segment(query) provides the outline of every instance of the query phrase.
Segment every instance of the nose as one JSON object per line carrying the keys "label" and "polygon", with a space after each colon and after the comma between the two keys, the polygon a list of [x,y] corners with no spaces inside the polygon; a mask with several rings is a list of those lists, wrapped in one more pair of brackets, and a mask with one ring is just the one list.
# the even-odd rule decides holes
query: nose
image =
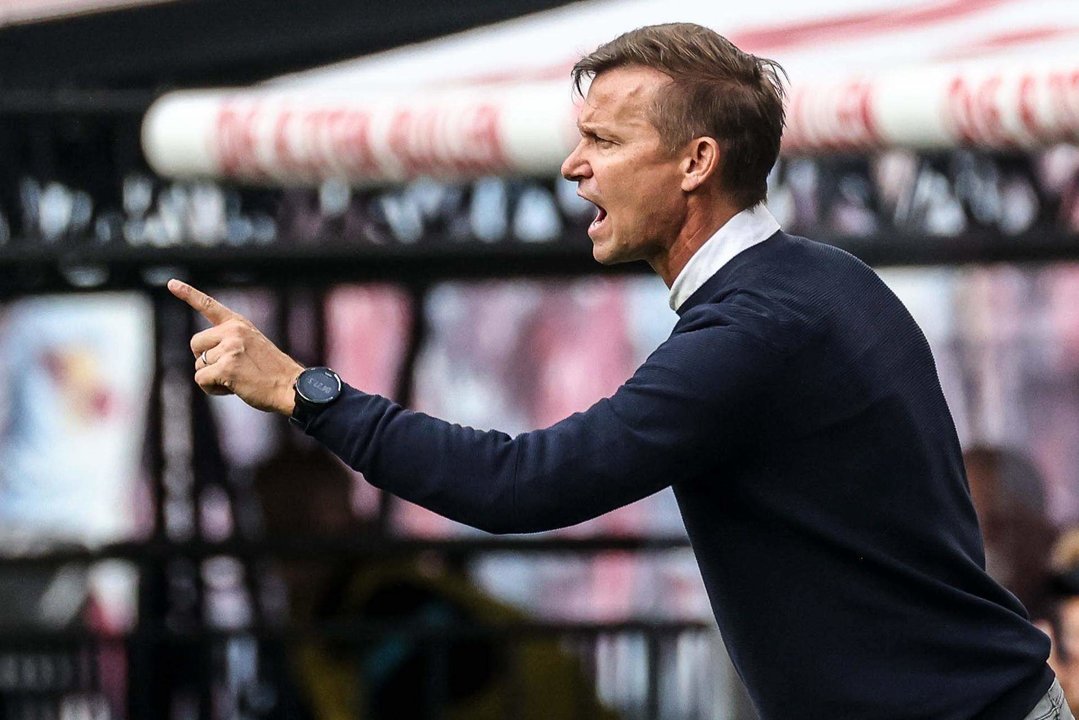
{"label": "nose", "polygon": [[584,144],[583,138],[571,152],[563,162],[561,168],[561,173],[564,178],[571,181],[578,181],[589,176],[591,174],[589,165],[585,159],[582,151]]}

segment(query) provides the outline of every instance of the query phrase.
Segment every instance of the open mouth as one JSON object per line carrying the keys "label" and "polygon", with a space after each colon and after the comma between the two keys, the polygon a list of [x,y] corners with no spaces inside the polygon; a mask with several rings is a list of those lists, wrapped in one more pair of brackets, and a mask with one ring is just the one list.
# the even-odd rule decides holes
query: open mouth
{"label": "open mouth", "polygon": [[605,209],[597,204],[597,213],[594,219],[591,224],[591,228],[595,228],[602,224],[607,217],[607,213]]}

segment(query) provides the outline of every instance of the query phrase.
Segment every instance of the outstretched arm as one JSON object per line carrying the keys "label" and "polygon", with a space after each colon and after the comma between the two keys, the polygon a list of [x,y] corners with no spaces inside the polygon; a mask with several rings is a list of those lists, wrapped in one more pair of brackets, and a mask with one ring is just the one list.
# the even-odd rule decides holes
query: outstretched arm
{"label": "outstretched arm", "polygon": [[723,463],[741,448],[755,431],[759,394],[767,389],[766,377],[775,367],[758,345],[722,327],[671,337],[616,394],[547,428],[514,436],[460,426],[405,409],[387,399],[348,388],[340,399],[312,420],[306,430],[375,485],[447,517],[492,532],[532,532],[575,524],[643,498],[675,482],[721,482]]}
{"label": "outstretched arm", "polygon": [[[348,387],[338,401],[320,412],[305,430],[375,485],[450,518],[492,532],[531,532],[576,524],[652,494],[673,483],[697,480],[716,481],[724,461],[752,436],[760,396],[774,368],[775,358],[763,345],[728,326],[712,324],[675,332],[614,395],[548,428],[511,437],[503,433],[460,426],[405,409],[387,399]],[[214,325],[192,337],[191,349],[196,358],[195,381],[210,394],[233,393],[255,408],[290,415],[294,407],[293,385],[303,367],[276,347],[246,319],[190,285],[172,279],[169,289]]]}

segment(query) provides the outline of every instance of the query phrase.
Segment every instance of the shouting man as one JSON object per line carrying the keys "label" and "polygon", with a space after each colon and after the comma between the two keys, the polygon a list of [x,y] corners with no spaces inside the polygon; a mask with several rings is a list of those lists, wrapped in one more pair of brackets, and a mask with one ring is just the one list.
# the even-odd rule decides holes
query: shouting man
{"label": "shouting man", "polygon": [[599,263],[645,260],[666,283],[679,320],[669,337],[616,393],[552,426],[516,436],[452,425],[343,384],[328,368],[302,368],[245,320],[191,286],[173,280],[168,287],[214,324],[192,338],[197,383],[209,393],[232,392],[257,408],[287,415],[377,486],[456,520],[496,533],[540,531],[578,523],[673,486],[720,629],[736,666],[763,718],[991,720],[1071,718],[1047,661],[1050,641],[1030,623],[1021,604],[985,573],[981,538],[964,475],[960,447],[926,340],[909,313],[870,268],[839,249],[786,235],[765,207],[766,180],[779,152],[784,116],[782,70],[699,25],[675,24],[640,28],[607,43],[577,63],[572,74],[578,89],[590,81],[579,117],[580,140],[561,170],[598,209],[588,232]]}

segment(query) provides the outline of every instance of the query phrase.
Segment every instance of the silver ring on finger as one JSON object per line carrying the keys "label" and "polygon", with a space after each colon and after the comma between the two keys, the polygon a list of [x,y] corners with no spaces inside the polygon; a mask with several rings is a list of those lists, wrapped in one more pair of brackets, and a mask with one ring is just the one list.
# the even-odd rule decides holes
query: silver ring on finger
{"label": "silver ring on finger", "polygon": [[199,359],[203,362],[204,366],[208,366],[210,364],[208,360],[206,355],[206,351],[203,351],[199,357]]}

